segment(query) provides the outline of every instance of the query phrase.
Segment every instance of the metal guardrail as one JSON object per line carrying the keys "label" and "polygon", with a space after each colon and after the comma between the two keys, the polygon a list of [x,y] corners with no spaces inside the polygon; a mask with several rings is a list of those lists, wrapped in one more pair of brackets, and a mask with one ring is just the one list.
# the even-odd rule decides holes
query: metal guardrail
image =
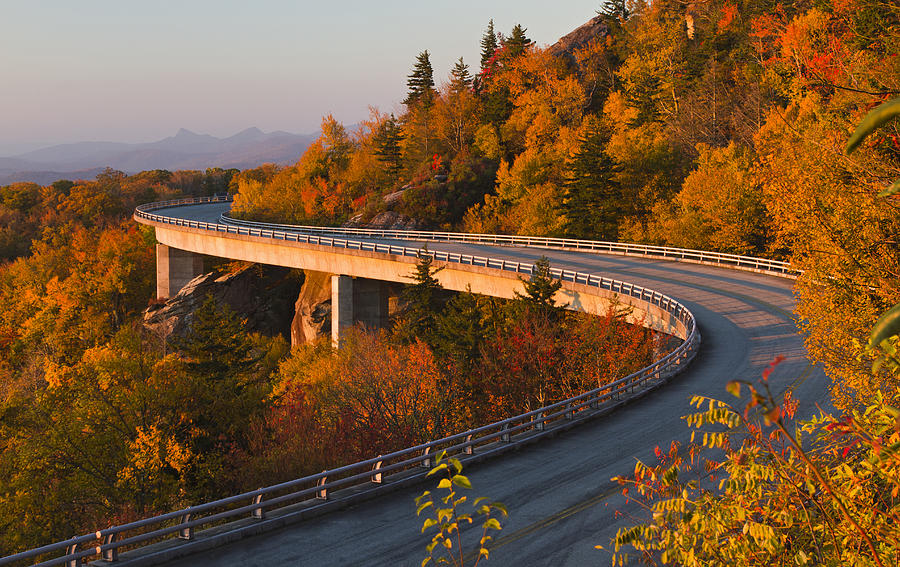
{"label": "metal guardrail", "polygon": [[497,245],[538,247],[570,249],[640,257],[657,257],[755,271],[784,277],[795,278],[801,273],[786,262],[755,257],[681,248],[615,242],[528,236],[423,231],[322,227],[276,224],[238,219],[222,214],[220,220],[224,224],[260,229],[308,233],[353,236],[380,239],[436,241],[441,242],[467,242]]}
{"label": "metal guardrail", "polygon": [[[66,551],[66,555],[38,563],[40,567],[63,564],[76,565],[84,558],[98,556],[109,562],[118,561],[118,550],[173,535],[185,540],[193,540],[195,528],[225,520],[250,517],[259,520],[265,519],[266,511],[310,499],[327,499],[331,490],[364,484],[387,482],[382,475],[423,467],[427,469],[433,464],[435,455],[443,449],[452,454],[474,455],[478,448],[494,443],[507,443],[511,446],[518,442],[512,437],[517,433],[541,431],[557,421],[577,422],[588,419],[605,404],[618,402],[653,380],[661,382],[685,367],[695,355],[700,338],[695,328],[687,341],[669,355],[638,372],[577,396],[510,418],[437,440],[309,476],[134,522],[109,528],[0,559],[0,565],[7,565],[53,552]],[[127,533],[150,528],[154,529],[126,537]]]}
{"label": "metal guardrail", "polygon": [[[571,249],[640,257],[658,257],[672,260],[715,265],[791,278],[799,276],[801,271],[794,268],[787,262],[756,257],[674,247],[562,238],[427,231],[373,229],[310,226],[267,223],[238,219],[225,215],[220,215],[221,224],[251,228],[267,232],[292,232],[326,235],[339,235],[392,240],[415,240],[445,242],[467,242],[497,245],[538,247]],[[192,204],[233,201],[232,195],[218,195],[211,197],[182,199],[148,204],[137,207],[135,215],[152,221],[150,211]]]}
{"label": "metal guardrail", "polygon": [[[424,471],[433,464],[433,456],[442,449],[465,457],[494,445],[514,446],[550,426],[587,420],[606,407],[621,402],[661,383],[685,368],[696,355],[701,340],[693,314],[678,301],[648,288],[595,275],[553,268],[553,275],[561,279],[615,292],[658,306],[682,323],[685,334],[683,343],[672,352],[637,372],[576,396],[509,418],[440,439],[298,479],[83,535],[23,552],[0,559],[0,566],[36,559],[43,555],[62,552],[66,554],[35,564],[41,566],[65,564],[71,566],[80,565],[83,559],[98,556],[107,562],[116,562],[121,548],[132,548],[175,535],[180,539],[192,540],[196,528],[238,518],[264,519],[267,512],[312,499],[327,499],[330,492],[339,488],[386,482],[384,475]],[[227,233],[242,234],[342,248],[366,250],[406,256],[422,256],[422,249],[356,241],[290,231],[192,221],[156,214],[151,211],[183,205],[227,201],[227,197],[216,196],[199,199],[186,199],[143,205],[135,210],[135,216],[149,221]],[[532,274],[533,264],[476,256],[435,251],[427,253],[442,261],[482,266],[517,273]]]}

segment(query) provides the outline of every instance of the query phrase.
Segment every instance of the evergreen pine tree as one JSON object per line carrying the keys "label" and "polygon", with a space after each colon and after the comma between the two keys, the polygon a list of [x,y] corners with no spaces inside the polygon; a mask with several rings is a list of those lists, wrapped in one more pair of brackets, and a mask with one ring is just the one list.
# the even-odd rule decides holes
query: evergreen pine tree
{"label": "evergreen pine tree", "polygon": [[485,32],[481,40],[481,60],[480,62],[482,74],[488,69],[491,58],[493,58],[499,46],[494,28],[493,20],[491,19]]}
{"label": "evergreen pine tree", "polygon": [[627,0],[606,0],[604,7],[597,12],[608,25],[612,25],[617,26],[627,20],[630,15],[630,12],[627,7]]}
{"label": "evergreen pine tree", "polygon": [[620,186],[615,179],[616,165],[606,152],[609,135],[592,123],[579,142],[579,148],[568,164],[568,174],[565,184],[566,190],[560,210],[566,219],[565,230],[567,235],[578,238],[588,238],[604,240],[615,240],[618,235],[619,218],[624,207]]}
{"label": "evergreen pine tree", "polygon": [[[248,431],[250,421],[265,409],[265,398],[269,391],[267,385],[260,379],[258,367],[263,354],[256,352],[251,338],[243,327],[243,323],[228,306],[218,306],[212,297],[208,296],[202,305],[195,311],[190,330],[183,338],[171,340],[171,345],[177,352],[183,372],[191,377],[190,383],[195,384],[198,407],[190,408],[192,414],[191,423],[198,431],[192,434],[192,443],[199,454],[205,454],[223,442],[241,442],[243,433]],[[198,477],[195,482],[202,484],[206,481]]]}
{"label": "evergreen pine tree", "polygon": [[420,252],[415,271],[410,277],[415,282],[404,289],[400,296],[404,304],[403,312],[396,322],[394,333],[401,341],[411,342],[417,338],[431,345],[435,330],[435,320],[442,307],[442,300],[440,293],[443,288],[440,283],[434,276],[440,270],[433,267],[434,258],[425,246]]}
{"label": "evergreen pine tree", "polygon": [[430,60],[429,52],[425,50],[418,55],[412,71],[407,80],[408,94],[403,104],[410,106],[420,103],[427,107],[432,104],[434,91],[433,69]]}
{"label": "evergreen pine tree", "polygon": [[436,330],[433,341],[435,352],[439,357],[451,360],[462,370],[470,369],[478,359],[481,347],[487,339],[490,333],[490,329],[478,297],[470,289],[465,292],[457,294],[448,302],[446,308],[436,317]]}
{"label": "evergreen pine tree", "polygon": [[637,110],[635,118],[629,121],[629,126],[636,127],[659,119],[658,101],[661,81],[659,77],[648,72],[635,77],[634,81],[625,88],[625,98],[629,106]]}
{"label": "evergreen pine tree", "polygon": [[226,306],[219,307],[211,296],[207,296],[206,300],[194,313],[190,331],[183,338],[176,338],[171,341],[173,347],[180,355],[188,372],[212,381],[227,381],[249,371],[257,361],[252,352],[252,344],[243,328],[242,323],[234,312]]}
{"label": "evergreen pine tree", "polygon": [[492,18],[481,40],[481,51],[480,72],[473,82],[473,86],[476,93],[481,93],[492,74],[497,63],[498,50],[500,46],[499,40],[499,34],[495,31]]}
{"label": "evergreen pine tree", "polygon": [[379,160],[386,165],[389,175],[396,180],[402,168],[402,151],[401,147],[402,135],[402,128],[392,113],[391,116],[379,125],[373,137],[373,142],[375,146],[374,153]]}
{"label": "evergreen pine tree", "polygon": [[471,89],[473,80],[470,74],[468,65],[464,63],[463,59],[461,56],[451,70],[450,87],[452,92],[457,93],[463,92]]}
{"label": "evergreen pine tree", "polygon": [[505,56],[511,59],[517,58],[525,53],[526,48],[533,43],[524,33],[528,30],[519,24],[515,24],[509,37],[505,38],[504,44]]}
{"label": "evergreen pine tree", "polygon": [[523,283],[525,294],[514,293],[518,301],[513,303],[513,313],[535,314],[554,319],[562,314],[564,307],[556,304],[553,296],[562,287],[562,282],[553,278],[550,269],[550,262],[547,256],[543,256],[535,261],[531,277],[527,280],[520,278]]}

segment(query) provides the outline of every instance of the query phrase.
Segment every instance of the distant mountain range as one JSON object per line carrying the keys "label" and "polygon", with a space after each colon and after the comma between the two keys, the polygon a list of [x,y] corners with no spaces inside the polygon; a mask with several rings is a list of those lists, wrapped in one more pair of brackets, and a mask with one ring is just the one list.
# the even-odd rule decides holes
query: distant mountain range
{"label": "distant mountain range", "polygon": [[318,137],[318,133],[299,135],[280,131],[265,133],[254,127],[227,138],[218,138],[181,129],[176,135],[156,142],[134,144],[109,142],[83,142],[58,145],[7,158],[0,157],[0,186],[20,181],[29,181],[45,185],[60,179],[91,179],[108,167],[128,173],[157,169],[175,170],[204,170],[210,167],[248,169],[267,163],[286,165],[295,163],[311,143]]}

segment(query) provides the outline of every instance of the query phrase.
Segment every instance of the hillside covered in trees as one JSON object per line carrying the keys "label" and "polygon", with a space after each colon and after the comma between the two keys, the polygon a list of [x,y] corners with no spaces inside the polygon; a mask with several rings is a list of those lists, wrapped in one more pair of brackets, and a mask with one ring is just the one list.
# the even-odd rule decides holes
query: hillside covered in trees
{"label": "hillside covered in trees", "polygon": [[481,40],[482,56],[475,68],[460,59],[446,79],[433,78],[427,49],[415,58],[407,84],[406,111],[397,117],[377,111],[353,133],[330,116],[323,118],[321,136],[293,167],[247,170],[234,177],[235,213],[248,218],[310,224],[367,220],[388,209],[417,220],[420,227],[650,243],[786,259],[805,273],[798,283],[799,315],[812,355],[827,365],[839,406],[852,408],[855,391],[869,394],[882,384],[869,376],[870,362],[858,345],[880,312],[897,302],[900,259],[896,238],[900,230],[896,201],[875,197],[898,173],[900,150],[896,126],[889,127],[849,158],[843,151],[848,135],[868,110],[900,92],[899,9],[891,2],[871,0],[768,2],[618,2],[607,3],[598,16],[577,33],[550,48],[533,45],[522,25],[503,35],[490,22]]}
{"label": "hillside covered in trees", "polygon": [[[731,522],[724,531],[692,523],[682,530],[685,502],[655,528],[627,532],[620,541],[650,550],[646,558],[709,565],[723,550],[706,542],[738,542],[729,560],[763,565],[815,549],[819,563],[864,547],[863,531],[877,539],[898,524],[896,445],[890,408],[900,405],[899,370],[865,342],[878,316],[900,300],[900,215],[897,198],[877,195],[900,175],[900,130],[889,122],[847,156],[846,139],[869,110],[900,94],[900,8],[886,0],[648,2],[617,0],[603,4],[597,18],[551,47],[533,45],[523,24],[501,34],[488,22],[478,62],[457,61],[449,78],[434,78],[428,50],[412,56],[402,113],[376,111],[352,133],[331,116],[323,118],[321,135],[293,166],[198,172],[151,171],[129,176],[110,170],[90,182],[16,183],[0,190],[0,555],[287,478],[426,439],[553,400],[643,366],[657,347],[650,332],[624,324],[620,313],[590,318],[564,313],[547,300],[548,279],[525,297],[507,303],[464,293],[451,298],[438,289],[424,264],[404,297],[405,308],[389,330],[354,332],[337,354],[325,343],[290,349],[283,339],[247,333],[235,313],[210,301],[197,311],[191,332],[166,342],[146,330],[140,314],[152,298],[153,236],[129,220],[135,204],[181,196],[233,192],[235,214],[248,218],[308,224],[366,223],[380,216],[427,228],[645,242],[785,259],[804,272],[797,283],[797,318],[813,359],[826,367],[835,406],[849,417],[808,425],[818,444],[805,463],[784,436],[776,442],[750,427],[753,440],[714,467],[737,476],[723,501],[708,492],[702,506]],[[666,501],[700,485],[677,485],[669,472],[690,462],[675,446],[625,484]],[[765,427],[787,423],[791,402],[757,395],[751,403],[766,408]],[[822,479],[810,479],[810,464],[829,472],[831,494],[853,495],[853,511],[822,498]],[[717,407],[692,422],[734,425],[742,413]],[[816,510],[801,515],[790,490],[805,485]],[[759,529],[768,510],[776,510],[786,528]],[[853,535],[833,535],[846,518],[861,518]],[[750,549],[738,535],[749,515],[755,520]],[[765,468],[790,455],[786,469]],[[685,551],[661,558],[660,549]]]}
{"label": "hillside covered in trees", "polygon": [[[712,401],[688,421],[696,427],[715,424],[736,430],[736,436],[704,435],[704,444],[728,456],[704,461],[710,476],[724,478],[717,493],[677,475],[700,466],[698,447],[661,450],[657,467],[641,465],[623,483],[645,498],[654,521],[621,533],[617,545],[642,549],[645,561],[687,564],[890,564],[898,561],[898,431],[893,425],[900,399],[896,338],[869,346],[869,332],[881,314],[900,302],[900,209],[896,195],[879,195],[900,176],[898,122],[886,122],[850,155],[845,150],[849,136],[870,110],[900,95],[900,6],[886,0],[734,1],[679,2],[607,1],[593,21],[551,47],[533,45],[522,25],[503,35],[489,23],[481,41],[482,59],[470,66],[460,58],[448,78],[433,78],[428,50],[417,55],[408,78],[404,112],[396,116],[377,111],[353,133],[329,116],[323,120],[323,135],[294,167],[244,172],[235,178],[235,211],[245,217],[307,223],[364,222],[389,209],[429,228],[643,242],[784,259],[803,272],[796,285],[796,316],[812,359],[825,366],[833,403],[844,415],[794,424],[791,398],[773,399],[764,382],[753,386],[747,407]],[[736,383],[728,388],[736,394],[748,392]]]}
{"label": "hillside covered in trees", "polygon": [[[283,337],[248,332],[246,321],[210,297],[195,310],[188,331],[164,337],[144,322],[143,310],[161,300],[153,297],[154,233],[129,219],[135,205],[144,202],[223,192],[237,171],[210,170],[205,172],[145,172],[131,177],[110,170],[89,182],[59,182],[47,187],[22,183],[0,188],[0,212],[7,218],[0,278],[0,554],[5,555],[112,524],[118,524],[234,493],[291,479],[433,439],[550,403],[634,372],[666,347],[649,330],[624,323],[624,311],[597,317],[567,312],[550,299],[560,284],[550,279],[547,264],[518,300],[504,301],[464,293],[453,296],[441,289],[427,260],[423,260],[401,299],[404,307],[387,330],[355,329],[336,353],[327,339],[291,349]],[[220,272],[241,271],[245,266],[224,264]]]}

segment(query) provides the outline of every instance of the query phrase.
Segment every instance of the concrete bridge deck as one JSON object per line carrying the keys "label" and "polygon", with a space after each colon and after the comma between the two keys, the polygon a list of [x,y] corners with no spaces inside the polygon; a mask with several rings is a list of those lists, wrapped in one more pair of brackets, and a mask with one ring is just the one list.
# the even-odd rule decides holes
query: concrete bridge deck
{"label": "concrete bridge deck", "polygon": [[[777,390],[792,388],[800,402],[799,417],[812,415],[816,402],[828,408],[824,372],[810,365],[790,313],[794,303],[789,279],[699,265],[583,252],[451,242],[429,242],[428,250],[441,250],[530,262],[542,255],[549,257],[554,267],[594,273],[642,285],[665,293],[685,304],[695,315],[704,338],[700,355],[687,372],[660,390],[604,419],[589,423],[552,440],[466,470],[478,495],[487,495],[506,504],[511,514],[491,549],[491,565],[578,566],[609,561],[594,545],[607,545],[618,527],[629,520],[615,517],[616,509],[629,510],[610,477],[631,472],[636,459],[652,462],[655,447],[688,440],[690,432],[680,417],[689,412],[689,396],[701,394],[727,399],[724,384],[731,379],[755,380],[778,354],[787,357],[769,379]],[[420,534],[421,522],[415,515],[414,497],[428,486],[405,490],[283,529],[176,561],[169,565],[225,566],[240,565],[420,565],[428,538]],[[227,203],[164,209],[167,216],[217,223]],[[227,238],[218,252],[227,256]],[[399,242],[417,248],[417,241]]]}

